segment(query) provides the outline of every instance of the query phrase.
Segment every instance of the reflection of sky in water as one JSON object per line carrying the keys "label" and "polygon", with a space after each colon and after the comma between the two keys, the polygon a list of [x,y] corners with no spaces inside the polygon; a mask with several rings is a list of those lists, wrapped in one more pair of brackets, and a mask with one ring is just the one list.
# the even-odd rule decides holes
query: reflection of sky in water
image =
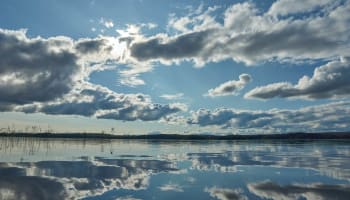
{"label": "reflection of sky in water", "polygon": [[348,199],[350,195],[350,142],[333,141],[305,142],[259,142],[253,141],[231,142],[206,142],[202,141],[194,142],[155,142],[123,140],[119,141],[73,140],[52,140],[36,139],[0,138],[1,155],[0,160],[0,199],[150,199],[257,199],[261,198],[284,199]]}

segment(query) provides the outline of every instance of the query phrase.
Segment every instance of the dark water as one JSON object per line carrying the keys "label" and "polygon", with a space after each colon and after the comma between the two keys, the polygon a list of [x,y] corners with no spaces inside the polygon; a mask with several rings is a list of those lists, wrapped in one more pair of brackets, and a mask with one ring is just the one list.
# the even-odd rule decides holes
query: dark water
{"label": "dark water", "polygon": [[141,141],[121,140],[117,141],[81,140],[57,140],[6,138],[0,138],[0,199],[53,199],[161,199],[268,199],[350,199],[350,142],[338,141],[274,142],[245,141],[237,142],[230,142],[214,141],[210,142],[196,141],[191,142]]}

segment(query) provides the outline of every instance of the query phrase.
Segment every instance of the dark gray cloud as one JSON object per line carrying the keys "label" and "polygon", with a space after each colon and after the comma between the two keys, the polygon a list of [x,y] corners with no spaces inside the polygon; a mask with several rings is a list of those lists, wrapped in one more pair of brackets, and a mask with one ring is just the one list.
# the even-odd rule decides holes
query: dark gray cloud
{"label": "dark gray cloud", "polygon": [[210,35],[210,29],[205,31],[201,31],[189,33],[175,37],[167,41],[162,41],[162,38],[157,37],[150,39],[146,41],[135,43],[130,47],[131,56],[136,58],[140,60],[159,59],[173,59],[193,57],[197,56],[202,50],[205,46],[208,39]]}
{"label": "dark gray cloud", "polygon": [[268,181],[269,182],[264,182],[258,183],[248,184],[249,191],[261,198],[276,199],[284,199],[288,200],[304,198],[307,199],[318,199],[322,200],[331,199],[345,200],[349,198],[350,194],[350,186],[340,184],[336,185],[318,184],[320,183],[315,184],[299,185],[298,184],[286,185],[280,185],[276,183]]}
{"label": "dark gray cloud", "polygon": [[333,61],[326,64],[315,69],[312,77],[305,76],[300,79],[296,85],[286,82],[275,83],[264,86],[257,87],[245,94],[245,98],[249,98],[268,99],[276,97],[285,98],[295,98],[314,99],[333,98],[344,97],[349,95],[350,91],[350,81],[348,77],[350,76],[350,57],[344,57],[339,61]]}
{"label": "dark gray cloud", "polygon": [[93,39],[82,39],[77,42],[75,46],[75,49],[79,52],[83,54],[96,53],[100,53],[104,51],[106,51],[108,52],[112,50],[112,46],[111,46],[107,44],[109,42],[105,39],[101,38],[95,38]]}
{"label": "dark gray cloud", "polygon": [[225,108],[217,109],[213,111],[202,109],[192,113],[192,117],[186,121],[191,124],[197,124],[200,126],[218,126],[222,128],[232,128],[235,130],[246,129],[255,132],[284,132],[307,131],[313,131],[346,130],[348,124],[350,120],[349,116],[350,112],[350,102],[336,102],[338,103],[333,103],[316,106],[308,107],[296,110],[283,110],[275,109],[264,111],[253,111],[229,109]]}
{"label": "dark gray cloud", "polygon": [[104,37],[80,39],[76,41],[70,38],[61,36],[56,37],[44,38],[39,37],[33,38],[27,37],[25,30],[8,30],[0,29],[0,62],[0,94],[1,92],[0,100],[1,104],[16,105],[21,105],[36,102],[47,102],[56,100],[62,98],[73,90],[77,84],[81,84],[85,82],[90,72],[100,69],[92,66],[92,64],[99,63],[104,63],[110,60],[115,59],[111,53],[113,49],[109,40],[110,38]]}
{"label": "dark gray cloud", "polygon": [[42,102],[56,99],[68,93],[74,85],[75,77],[81,70],[80,66],[77,63],[77,57],[69,48],[71,41],[67,38],[51,38],[46,40],[39,38],[31,39],[27,38],[24,31],[9,31],[0,29],[0,91],[0,102],[5,103],[21,104],[30,103],[36,101]]}
{"label": "dark gray cloud", "polygon": [[115,110],[106,112],[106,113],[97,116],[97,118],[106,119],[124,120],[129,121],[141,120],[144,121],[151,121],[158,120],[167,116],[168,115],[183,111],[183,107],[175,105],[169,105],[153,104],[151,105],[132,105]]}
{"label": "dark gray cloud", "polygon": [[211,97],[224,96],[233,95],[237,94],[238,91],[242,90],[245,86],[247,84],[251,81],[252,77],[248,74],[242,74],[239,76],[239,80],[234,80],[228,81],[219,85],[218,87],[208,90],[208,92],[209,93],[205,94]]}

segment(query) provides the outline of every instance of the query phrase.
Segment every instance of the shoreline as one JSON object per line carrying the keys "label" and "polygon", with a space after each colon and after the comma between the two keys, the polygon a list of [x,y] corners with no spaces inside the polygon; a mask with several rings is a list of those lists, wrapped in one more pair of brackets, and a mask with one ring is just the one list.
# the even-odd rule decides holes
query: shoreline
{"label": "shoreline", "polygon": [[295,133],[273,134],[265,134],[243,135],[193,135],[171,134],[163,134],[141,135],[115,135],[111,134],[91,133],[0,133],[0,137],[15,137],[34,138],[38,138],[79,139],[123,139],[146,140],[234,140],[298,140],[320,140],[341,139],[350,140],[350,132],[327,132],[323,133]]}

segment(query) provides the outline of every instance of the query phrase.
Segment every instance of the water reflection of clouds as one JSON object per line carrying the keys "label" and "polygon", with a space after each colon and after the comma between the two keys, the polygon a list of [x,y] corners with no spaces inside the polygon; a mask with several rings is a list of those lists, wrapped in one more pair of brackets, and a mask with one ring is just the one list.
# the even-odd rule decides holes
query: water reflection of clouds
{"label": "water reflection of clouds", "polygon": [[279,200],[277,199],[291,200],[304,198],[307,199],[313,199],[326,200],[331,199],[344,200],[348,200],[350,196],[350,185],[344,185],[340,184],[336,185],[329,185],[317,183],[313,184],[300,184],[282,185],[269,181],[264,182],[252,183],[247,185],[250,192],[254,194],[260,198],[267,199],[274,199]]}
{"label": "water reflection of clouds", "polygon": [[168,183],[158,187],[161,191],[171,191],[180,192],[184,192],[183,187],[177,184],[172,183]]}
{"label": "water reflection of clouds", "polygon": [[188,155],[188,159],[192,161],[192,167],[193,169],[202,170],[212,170],[222,172],[236,172],[238,171],[237,166],[240,165],[269,165],[274,164],[270,161],[263,161],[255,160],[246,152],[226,152],[222,153],[189,153]]}
{"label": "water reflection of clouds", "polygon": [[[177,171],[173,164],[167,161],[155,160],[141,160],[119,159],[108,159],[96,157],[94,160],[84,161],[85,160],[75,161],[44,161],[29,163],[11,163],[12,168],[4,164],[0,165],[0,197],[16,194],[22,196],[16,196],[9,199],[46,199],[46,191],[50,194],[55,194],[63,199],[92,196],[101,194],[112,189],[122,189],[135,190],[148,189],[150,173],[155,173]],[[34,191],[37,196],[30,198],[34,195],[29,191]],[[55,187],[54,191],[51,187]],[[27,191],[26,187],[30,188]]]}
{"label": "water reflection of clouds", "polygon": [[350,180],[350,160],[345,158],[349,158],[350,151],[348,147],[331,145],[320,148],[318,145],[322,147],[322,143],[317,145],[311,142],[310,143],[306,143],[292,144],[284,143],[269,145],[260,145],[256,144],[251,146],[239,145],[240,148],[232,151],[224,151],[217,153],[208,152],[192,153],[187,154],[188,159],[192,162],[192,169],[203,170],[212,170],[222,172],[237,172],[237,166],[261,166],[284,167],[304,168],[317,170],[323,174],[329,176],[339,179],[343,179]]}
{"label": "water reflection of clouds", "polygon": [[[44,199],[48,194],[67,199],[72,199],[96,196],[110,192],[115,193],[115,198],[124,199],[136,199],[148,192],[154,192],[160,195],[175,191],[177,196],[185,195],[194,188],[200,189],[202,193],[215,199],[244,199],[252,197],[261,198],[275,195],[274,199],[312,198],[327,199],[325,192],[332,194],[347,195],[346,190],[350,190],[349,185],[340,185],[334,183],[344,183],[350,180],[350,159],[350,149],[348,143],[336,142],[272,142],[260,143],[252,141],[246,142],[190,142],[186,143],[156,142],[101,142],[83,143],[87,146],[81,149],[81,142],[74,146],[78,141],[72,142],[68,145],[60,140],[52,142],[51,149],[46,150],[47,156],[24,162],[19,162],[11,157],[18,157],[16,144],[28,147],[27,143],[35,144],[31,139],[22,144],[20,140],[3,143],[9,148],[1,159],[0,166],[0,199],[18,199],[22,198],[35,199]],[[320,179],[313,179],[314,182],[334,179],[333,185],[303,183],[297,184],[292,183],[281,185],[271,182],[260,182],[259,178],[245,182],[233,183],[233,188],[230,182],[220,185],[220,177],[226,180],[234,180],[235,176],[244,177],[251,176],[254,171],[250,171],[244,166],[263,166],[259,170],[266,170],[266,176],[271,176],[271,179],[276,178],[277,168],[285,168],[284,172],[289,172],[289,168],[297,168],[302,173],[309,169],[313,169],[325,176]],[[37,145],[34,152],[43,155],[42,150]],[[99,147],[101,146],[109,146],[111,152]],[[159,177],[154,179],[150,176]],[[11,161],[5,160],[9,157]],[[314,174],[320,177],[319,173]],[[136,146],[139,148],[130,148]]]}
{"label": "water reflection of clouds", "polygon": [[142,199],[135,198],[129,195],[130,196],[120,197],[116,198],[116,200],[140,200]]}
{"label": "water reflection of clouds", "polygon": [[236,189],[224,188],[211,187],[213,188],[205,188],[204,192],[208,192],[211,197],[221,200],[248,200],[247,196],[243,195],[243,190],[240,188]]}
{"label": "water reflection of clouds", "polygon": [[0,199],[18,199],[18,200],[22,199],[26,200],[27,199],[37,199],[35,200],[49,199],[56,200],[67,199],[68,195],[65,190],[63,185],[59,182],[55,180],[46,178],[29,176],[0,176]]}

